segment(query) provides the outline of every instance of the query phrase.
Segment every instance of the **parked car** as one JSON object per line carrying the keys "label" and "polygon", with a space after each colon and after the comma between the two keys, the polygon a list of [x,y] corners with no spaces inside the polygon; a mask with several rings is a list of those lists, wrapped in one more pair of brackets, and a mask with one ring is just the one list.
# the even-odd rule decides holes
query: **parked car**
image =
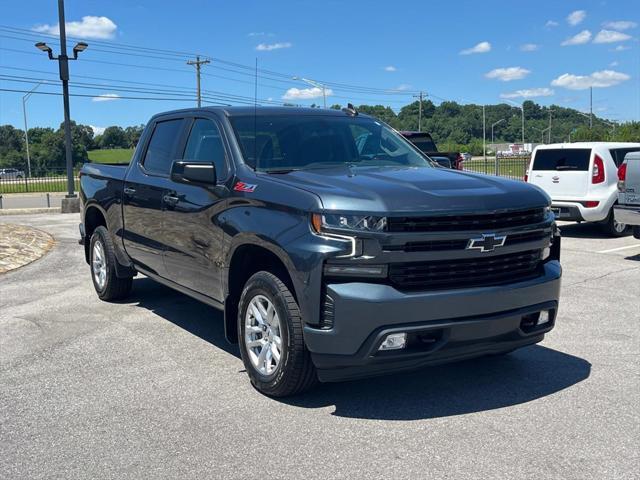
{"label": "parked car", "polygon": [[614,207],[614,213],[616,220],[620,223],[628,225],[633,228],[633,233],[635,238],[640,239],[640,152],[634,152],[632,153],[627,153],[624,159],[618,170],[618,203]]}
{"label": "parked car", "polygon": [[442,152],[438,150],[433,139],[429,133],[410,131],[401,131],[400,133],[417,147],[421,151],[430,157],[448,157],[452,168],[459,170],[463,170],[463,165],[464,157],[458,152]]}
{"label": "parked car", "polygon": [[471,153],[465,152],[461,153],[460,154],[462,161],[469,161],[473,158],[472,157]]}
{"label": "parked car", "polygon": [[621,236],[627,234],[629,230],[625,224],[617,221],[614,215],[613,208],[618,199],[617,180],[617,170],[627,153],[640,150],[640,143],[580,142],[576,143],[541,145],[534,150],[527,174],[527,181],[542,188],[552,199],[552,209],[558,219],[563,220],[583,222],[599,222],[610,236]]}
{"label": "parked car", "polygon": [[560,239],[547,194],[525,183],[436,167],[390,127],[353,109],[331,110],[285,108],[206,107],[158,114],[146,126],[130,165],[84,164],[79,176],[82,206],[81,239],[95,291],[106,302],[124,298],[131,292],[133,276],[139,273],[224,311],[225,337],[238,345],[252,385],[269,396],[282,396],[304,391],[317,381],[347,380],[491,354],[502,354],[540,341],[555,326],[561,278]]}
{"label": "parked car", "polygon": [[15,168],[6,168],[4,169],[0,169],[0,179],[21,179],[25,177],[25,172],[21,170],[19,170]]}

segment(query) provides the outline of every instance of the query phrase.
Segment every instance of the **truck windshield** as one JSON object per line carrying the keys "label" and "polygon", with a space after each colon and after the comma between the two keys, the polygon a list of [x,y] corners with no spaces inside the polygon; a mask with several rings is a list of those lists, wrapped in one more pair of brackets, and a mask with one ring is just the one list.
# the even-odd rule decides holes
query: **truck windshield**
{"label": "truck windshield", "polygon": [[280,171],[324,168],[339,165],[362,166],[412,166],[431,167],[431,163],[389,127],[371,118],[362,117],[317,115],[261,115],[257,116],[235,116],[230,119],[247,164],[260,171]]}

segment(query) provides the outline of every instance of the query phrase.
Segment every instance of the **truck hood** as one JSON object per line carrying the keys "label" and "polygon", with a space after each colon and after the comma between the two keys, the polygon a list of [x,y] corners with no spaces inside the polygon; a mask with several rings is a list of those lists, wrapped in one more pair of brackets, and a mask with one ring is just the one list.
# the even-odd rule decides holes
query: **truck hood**
{"label": "truck hood", "polygon": [[282,181],[315,194],[319,196],[325,210],[375,213],[463,212],[493,211],[547,206],[550,202],[549,198],[543,191],[524,182],[509,180],[493,176],[440,168],[410,167],[359,167],[351,168],[346,167],[294,171],[278,176]]}

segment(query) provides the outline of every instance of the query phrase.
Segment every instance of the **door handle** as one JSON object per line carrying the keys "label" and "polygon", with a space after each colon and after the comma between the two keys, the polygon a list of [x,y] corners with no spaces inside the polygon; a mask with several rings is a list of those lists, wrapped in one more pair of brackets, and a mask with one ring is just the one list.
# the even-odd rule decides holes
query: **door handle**
{"label": "door handle", "polygon": [[134,188],[128,187],[124,187],[123,191],[125,195],[132,195],[136,193],[136,191]]}
{"label": "door handle", "polygon": [[177,196],[172,194],[165,194],[163,197],[163,202],[168,205],[173,206],[177,204],[180,200],[181,199]]}

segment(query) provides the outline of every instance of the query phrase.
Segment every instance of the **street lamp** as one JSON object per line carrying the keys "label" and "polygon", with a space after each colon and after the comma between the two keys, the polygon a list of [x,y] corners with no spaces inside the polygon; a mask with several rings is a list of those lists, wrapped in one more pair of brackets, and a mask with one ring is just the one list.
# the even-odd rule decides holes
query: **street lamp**
{"label": "street lamp", "polygon": [[522,140],[523,148],[524,150],[525,136],[525,127],[524,106],[524,101],[522,105],[520,105],[508,99],[505,99],[507,102],[521,109],[522,127]]}
{"label": "street lamp", "polygon": [[23,111],[24,122],[25,132],[25,139],[27,159],[28,175],[31,178],[31,173],[30,152],[29,147],[28,128],[26,108],[26,102],[37,88],[42,85],[45,81],[40,81],[36,86],[24,95],[22,99]]}
{"label": "street lamp", "polygon": [[[64,8],[64,0],[58,0],[59,33],[60,39],[60,53],[57,57],[53,55],[52,49],[44,42],[38,42],[34,45],[40,50],[47,53],[49,60],[58,60],[60,81],[62,81],[63,93],[64,121],[66,162],[68,195],[65,198],[75,198],[72,155],[71,128],[69,106],[69,71],[68,62],[70,59],[67,55],[66,34],[66,30]],[[77,60],[79,52],[84,51],[89,45],[84,42],[78,42],[73,48],[73,56],[70,60]]]}
{"label": "street lamp", "polygon": [[326,101],[326,86],[320,83],[313,80],[302,77],[295,76],[291,78],[294,80],[299,80],[304,82],[314,87],[318,88],[322,90],[324,105],[325,110],[327,108]]}
{"label": "street lamp", "polygon": [[497,149],[495,148],[494,139],[494,127],[500,123],[507,120],[503,119],[500,119],[492,124],[491,127],[491,140],[492,148],[494,149],[495,161],[495,175],[499,177],[499,166],[497,154]]}

